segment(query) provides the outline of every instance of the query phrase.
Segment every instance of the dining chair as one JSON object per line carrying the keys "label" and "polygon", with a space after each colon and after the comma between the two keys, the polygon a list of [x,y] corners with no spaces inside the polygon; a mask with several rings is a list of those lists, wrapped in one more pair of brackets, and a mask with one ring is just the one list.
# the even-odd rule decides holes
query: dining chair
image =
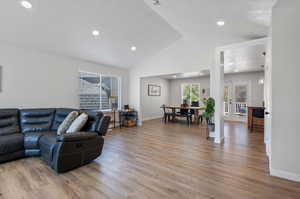
{"label": "dining chair", "polygon": [[[190,114],[194,115],[194,118],[195,122],[196,120],[198,124],[199,122],[199,117],[197,118],[195,117],[196,115],[195,114],[195,110],[194,109],[190,109]],[[194,101],[191,103],[191,107],[199,107],[199,101]]]}
{"label": "dining chair", "polygon": [[167,123],[168,120],[168,123],[171,119],[173,115],[173,113],[167,110],[165,105],[162,105],[163,112],[163,116],[162,121],[163,119],[164,123]]}
{"label": "dining chair", "polygon": [[[203,118],[202,114],[200,114],[197,116],[199,117],[194,119],[198,122],[196,123],[199,124],[199,120],[200,121],[202,125],[203,120]],[[199,107],[200,106],[199,101],[195,101],[193,102],[192,102],[191,106],[194,107]],[[195,115],[195,110],[191,109],[190,112],[192,115]]]}
{"label": "dining chair", "polygon": [[[189,109],[185,109],[181,108],[179,114],[177,111],[176,116],[181,117],[185,117],[187,121],[187,124],[190,125],[192,120],[192,115],[189,111]],[[182,105],[182,107],[186,105],[182,104],[181,107]]]}

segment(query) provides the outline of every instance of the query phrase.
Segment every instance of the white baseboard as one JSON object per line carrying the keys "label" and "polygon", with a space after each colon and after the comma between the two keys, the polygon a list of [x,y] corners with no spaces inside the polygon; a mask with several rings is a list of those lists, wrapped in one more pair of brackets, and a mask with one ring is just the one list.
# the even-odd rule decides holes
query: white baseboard
{"label": "white baseboard", "polygon": [[210,138],[214,138],[215,136],[215,132],[209,132],[209,136]]}
{"label": "white baseboard", "polygon": [[161,116],[155,116],[151,117],[143,118],[142,122],[143,121],[145,121],[157,119],[161,119],[163,117]]}
{"label": "white baseboard", "polygon": [[215,143],[216,143],[220,144],[224,142],[224,137],[218,138],[219,137],[215,137]]}
{"label": "white baseboard", "polygon": [[270,168],[270,175],[273,176],[286,179],[293,181],[300,182],[300,174],[293,173],[281,170],[274,169]]}

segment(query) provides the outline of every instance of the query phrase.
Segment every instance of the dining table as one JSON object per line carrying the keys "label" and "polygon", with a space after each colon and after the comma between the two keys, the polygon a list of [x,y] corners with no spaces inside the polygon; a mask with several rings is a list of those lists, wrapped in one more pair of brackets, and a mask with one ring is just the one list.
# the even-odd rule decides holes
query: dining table
{"label": "dining table", "polygon": [[193,110],[194,110],[194,117],[197,121],[199,117],[201,111],[205,111],[205,107],[197,106],[182,106],[178,105],[180,106],[172,105],[169,106],[167,105],[163,106],[160,107],[163,108],[168,109],[172,111],[172,120],[174,121],[176,117],[176,110],[184,109]]}

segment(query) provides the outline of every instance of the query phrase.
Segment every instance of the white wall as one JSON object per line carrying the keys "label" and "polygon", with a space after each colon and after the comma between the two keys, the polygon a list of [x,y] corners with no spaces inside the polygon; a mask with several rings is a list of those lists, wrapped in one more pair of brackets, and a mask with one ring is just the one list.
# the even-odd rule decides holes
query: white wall
{"label": "white wall", "polygon": [[[164,79],[155,77],[150,77],[152,78],[142,78],[141,81],[141,86],[142,84],[141,91],[142,95],[141,100],[142,120],[148,120],[157,118],[162,117],[162,111],[160,107],[164,104],[169,104],[169,81]],[[161,96],[148,96],[148,84],[160,85],[161,87]]]}
{"label": "white wall", "polygon": [[[258,81],[263,78],[264,78],[264,72],[250,72],[248,73],[226,74],[224,75],[224,79],[225,83],[242,83],[244,82],[249,83],[250,87],[250,95],[249,106],[262,106],[262,102],[264,101],[264,87],[262,84],[258,84]],[[181,85],[184,83],[200,83],[200,85],[201,89],[206,88],[210,88],[210,80],[209,76],[206,76],[202,77],[193,78],[181,79],[176,79],[170,80],[170,102],[171,104],[175,104],[177,105],[182,103],[181,96]]]}
{"label": "white wall", "polygon": [[299,90],[300,80],[299,52],[300,44],[300,19],[300,1],[294,0],[279,0],[273,11],[272,44],[272,114],[271,151],[270,163],[271,175],[288,178],[294,180],[300,181],[300,124],[300,88]]}
{"label": "white wall", "polygon": [[183,73],[200,71],[205,69],[209,69],[214,64],[215,52],[215,48],[218,46],[215,42],[215,38],[207,39],[202,39],[201,42],[197,40],[189,38],[182,38],[168,47],[160,51],[155,55],[149,59],[140,64],[136,67],[130,69],[129,77],[129,103],[134,107],[140,111],[140,78],[144,77],[155,76],[173,73]]}
{"label": "white wall", "polygon": [[0,64],[3,68],[2,75],[2,92],[0,92],[0,108],[29,107],[71,107],[78,108],[79,104],[79,88],[78,71],[80,70],[100,73],[108,75],[116,75],[122,77],[123,93],[123,104],[128,102],[128,71],[110,66],[101,65],[79,60],[73,58],[65,57],[23,48],[11,45],[5,43],[1,43],[0,48]]}

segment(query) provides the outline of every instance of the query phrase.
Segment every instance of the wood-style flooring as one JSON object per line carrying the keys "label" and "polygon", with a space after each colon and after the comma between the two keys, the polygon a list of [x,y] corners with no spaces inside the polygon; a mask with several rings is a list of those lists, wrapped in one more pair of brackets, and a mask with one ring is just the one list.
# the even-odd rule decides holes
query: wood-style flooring
{"label": "wood-style flooring", "polygon": [[32,199],[62,199],[66,198],[107,199],[204,199],[279,199],[300,198],[300,183],[293,182],[278,178],[269,176],[268,169],[268,161],[266,156],[262,133],[248,133],[246,125],[239,123],[225,123],[225,143],[221,145],[216,144],[199,136],[200,126],[189,126],[182,124],[164,124],[159,120],[153,120],[144,123],[143,127],[123,129],[115,129],[106,136],[103,154],[95,161],[85,166],[67,173],[58,175],[38,158],[27,158],[3,164],[0,164],[0,198],[11,199],[17,198]]}

